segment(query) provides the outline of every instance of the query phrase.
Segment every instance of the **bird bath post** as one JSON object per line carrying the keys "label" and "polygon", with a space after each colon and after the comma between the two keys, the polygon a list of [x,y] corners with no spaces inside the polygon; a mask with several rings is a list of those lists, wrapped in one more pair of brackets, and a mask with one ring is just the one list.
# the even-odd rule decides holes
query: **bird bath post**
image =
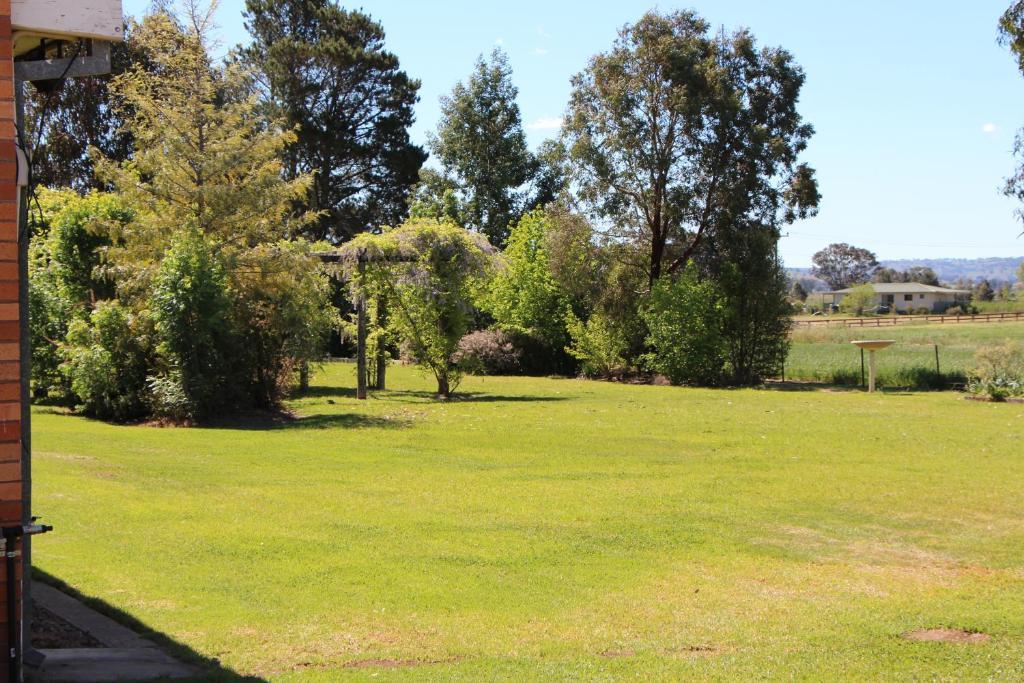
{"label": "bird bath post", "polygon": [[860,340],[850,342],[862,349],[868,350],[869,354],[869,373],[868,392],[871,393],[875,391],[876,379],[876,370],[875,353],[877,350],[885,348],[893,344],[896,340]]}

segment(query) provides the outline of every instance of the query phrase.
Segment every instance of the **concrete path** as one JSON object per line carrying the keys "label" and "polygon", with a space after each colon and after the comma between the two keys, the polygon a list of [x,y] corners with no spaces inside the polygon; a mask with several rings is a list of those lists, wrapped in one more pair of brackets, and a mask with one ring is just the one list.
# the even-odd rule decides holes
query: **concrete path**
{"label": "concrete path", "polygon": [[83,649],[49,649],[40,651],[46,658],[33,680],[50,683],[96,683],[126,680],[138,681],[160,678],[168,679],[193,677],[201,673],[198,668],[175,659],[155,644],[66,594],[42,583],[33,582],[32,597],[37,604],[54,613],[95,638],[107,647]]}

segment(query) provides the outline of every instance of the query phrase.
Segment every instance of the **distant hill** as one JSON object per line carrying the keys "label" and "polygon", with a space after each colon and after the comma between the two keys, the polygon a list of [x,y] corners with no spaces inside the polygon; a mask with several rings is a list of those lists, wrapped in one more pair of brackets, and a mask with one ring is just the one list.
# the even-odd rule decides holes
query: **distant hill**
{"label": "distant hill", "polygon": [[[971,259],[946,258],[930,259],[914,259],[880,260],[881,266],[903,271],[915,266],[922,266],[932,268],[943,283],[952,283],[961,278],[970,281],[979,281],[986,278],[991,282],[1003,282],[1012,283],[1016,281],[1016,271],[1024,260],[1024,256],[1016,257],[995,257]],[[790,276],[799,279],[810,278],[811,268],[787,268]]]}
{"label": "distant hill", "polygon": [[914,266],[932,267],[942,282],[953,282],[960,278],[975,282],[983,279],[1011,282],[1016,281],[1016,272],[1024,258],[1024,255],[1015,257],[995,257],[972,259],[942,258],[938,259],[916,259],[882,260],[880,265],[898,270],[905,270]]}

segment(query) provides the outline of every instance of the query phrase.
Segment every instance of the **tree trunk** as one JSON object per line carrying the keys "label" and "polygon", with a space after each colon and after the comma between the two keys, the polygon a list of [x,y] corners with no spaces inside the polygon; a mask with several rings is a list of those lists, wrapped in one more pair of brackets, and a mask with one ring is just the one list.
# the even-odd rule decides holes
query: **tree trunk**
{"label": "tree trunk", "polygon": [[661,275],[662,263],[664,257],[665,243],[665,238],[663,232],[652,229],[652,237],[649,270],[649,288],[652,289],[654,284]]}
{"label": "tree trunk", "polygon": [[376,372],[375,389],[381,391],[385,390],[386,386],[386,341],[385,336],[381,332],[385,327],[387,323],[387,303],[385,295],[380,295],[377,302],[376,321],[376,325],[378,330],[376,350]]}
{"label": "tree trunk", "polygon": [[[357,399],[367,399],[367,371],[366,344],[367,330],[366,297],[360,290],[356,300],[357,326]],[[363,280],[362,275],[365,269],[365,263],[361,261],[357,264],[360,275],[360,284]]]}
{"label": "tree trunk", "polygon": [[450,388],[448,375],[446,371],[437,374],[438,388],[437,393],[439,398],[446,399],[450,398]]}
{"label": "tree trunk", "polygon": [[309,365],[308,360],[303,360],[300,362],[299,373],[299,390],[302,395],[308,393],[309,387]]}

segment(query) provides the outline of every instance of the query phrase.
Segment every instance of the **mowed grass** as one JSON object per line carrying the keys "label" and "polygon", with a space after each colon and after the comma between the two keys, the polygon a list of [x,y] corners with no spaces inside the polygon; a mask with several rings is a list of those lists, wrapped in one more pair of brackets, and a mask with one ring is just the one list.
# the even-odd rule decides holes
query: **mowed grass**
{"label": "mowed grass", "polygon": [[[792,334],[792,346],[786,362],[786,378],[790,379],[850,385],[861,384],[861,363],[860,350],[849,342],[859,339],[893,339],[897,344],[877,354],[878,378],[880,386],[927,388],[940,388],[963,383],[975,365],[974,356],[979,347],[1000,344],[1009,340],[1024,341],[1024,322],[954,324],[920,323],[878,328],[812,327],[798,327]],[[939,374],[936,374],[935,345],[939,350]]]}
{"label": "mowed grass", "polygon": [[[350,678],[457,680],[862,679],[1019,680],[1024,676],[1024,405],[969,403],[950,393],[884,394],[815,391],[707,390],[532,378],[469,378],[463,398],[444,403],[429,399],[430,383],[411,368],[397,368],[388,376],[393,389],[359,403],[351,396],[352,366],[335,364],[315,376],[312,395],[291,404],[303,419],[272,430],[253,423],[196,430],[114,425],[38,410],[34,417],[36,511],[57,528],[35,544],[35,561],[43,570],[237,672],[274,681],[331,681]],[[900,634],[934,626],[990,633],[985,643],[910,643]]]}

